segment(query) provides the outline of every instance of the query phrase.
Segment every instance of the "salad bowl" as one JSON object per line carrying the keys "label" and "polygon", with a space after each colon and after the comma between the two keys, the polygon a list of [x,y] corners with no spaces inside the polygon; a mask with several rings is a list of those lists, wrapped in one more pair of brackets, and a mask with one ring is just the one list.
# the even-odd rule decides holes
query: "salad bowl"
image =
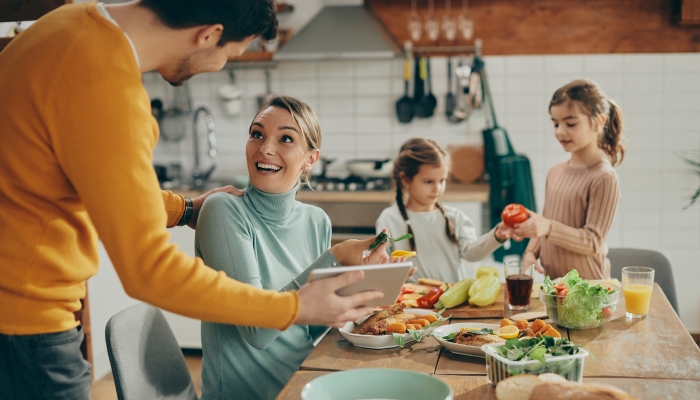
{"label": "salad bowl", "polygon": [[620,285],[615,284],[608,281],[586,280],[580,278],[576,270],[572,270],[564,277],[552,281],[547,277],[540,287],[539,296],[549,317],[559,326],[571,329],[592,329],[603,325],[611,318],[619,301],[621,289]]}

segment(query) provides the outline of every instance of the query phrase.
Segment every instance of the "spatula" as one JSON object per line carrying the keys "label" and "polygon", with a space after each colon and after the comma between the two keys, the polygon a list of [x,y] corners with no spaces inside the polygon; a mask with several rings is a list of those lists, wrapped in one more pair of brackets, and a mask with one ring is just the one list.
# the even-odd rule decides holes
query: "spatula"
{"label": "spatula", "polygon": [[405,60],[404,71],[404,82],[405,92],[403,96],[397,101],[396,105],[396,109],[398,120],[402,123],[410,123],[414,116],[414,105],[413,101],[409,96],[409,85],[411,73],[410,71],[411,67],[410,61],[408,58]]}
{"label": "spatula", "polygon": [[452,92],[452,59],[448,57],[447,62],[447,83],[448,91],[445,98],[445,112],[448,119],[451,119],[456,105],[454,94]]}

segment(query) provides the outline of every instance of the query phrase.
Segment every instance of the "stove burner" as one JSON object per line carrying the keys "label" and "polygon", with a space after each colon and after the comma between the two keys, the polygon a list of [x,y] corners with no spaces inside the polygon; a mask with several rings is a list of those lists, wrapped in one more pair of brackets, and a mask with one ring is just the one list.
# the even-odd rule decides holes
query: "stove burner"
{"label": "stove burner", "polygon": [[[391,190],[391,178],[361,178],[352,175],[346,178],[316,178],[311,180],[310,185],[315,191],[386,191]],[[302,190],[311,190],[308,186],[303,186]]]}

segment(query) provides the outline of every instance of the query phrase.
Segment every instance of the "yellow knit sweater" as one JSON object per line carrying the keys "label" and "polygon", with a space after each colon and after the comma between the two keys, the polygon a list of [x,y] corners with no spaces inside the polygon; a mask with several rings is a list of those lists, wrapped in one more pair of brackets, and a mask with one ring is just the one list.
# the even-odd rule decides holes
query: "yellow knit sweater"
{"label": "yellow knit sweater", "polygon": [[151,115],[149,97],[141,81],[141,75],[128,40],[118,28],[100,15],[94,4],[65,5],[45,16],[11,42],[0,54],[0,334],[15,335],[57,332],[77,326],[73,312],[80,308],[79,300],[85,296],[86,280],[98,272],[97,236],[103,243],[127,293],[131,296],[170,311],[194,318],[215,322],[285,329],[296,319],[299,303],[297,294],[261,290],[233,280],[190,257],[169,242],[170,235],[164,227],[174,225],[184,209],[182,197],[160,191],[152,165],[152,153],[158,139],[158,125]]}

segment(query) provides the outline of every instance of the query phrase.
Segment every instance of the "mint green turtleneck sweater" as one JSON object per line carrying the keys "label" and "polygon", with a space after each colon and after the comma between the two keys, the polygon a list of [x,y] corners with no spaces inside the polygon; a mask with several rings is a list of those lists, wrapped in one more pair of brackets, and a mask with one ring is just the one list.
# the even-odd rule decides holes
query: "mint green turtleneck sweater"
{"label": "mint green turtleneck sweater", "polygon": [[[256,287],[281,291],[297,289],[305,283],[311,269],[329,267],[338,262],[329,251],[331,236],[331,221],[320,208],[295,201],[298,186],[288,192],[280,194],[265,193],[249,185],[242,197],[219,193],[208,197],[199,214],[195,240],[195,250],[208,266],[225,272],[228,276]],[[203,371],[202,400],[223,399],[274,399],[313,348],[314,335],[324,328],[295,325],[284,331],[202,322]]]}

